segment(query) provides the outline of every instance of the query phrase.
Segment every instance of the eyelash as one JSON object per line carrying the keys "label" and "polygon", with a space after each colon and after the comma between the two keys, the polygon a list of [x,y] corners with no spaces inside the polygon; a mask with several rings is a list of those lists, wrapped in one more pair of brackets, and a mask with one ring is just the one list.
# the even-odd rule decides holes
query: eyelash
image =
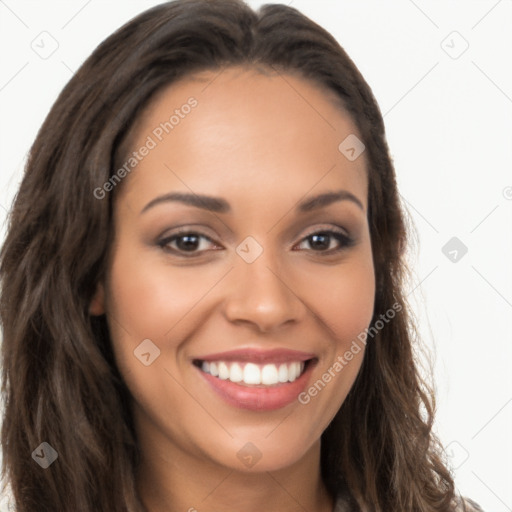
{"label": "eyelash", "polygon": [[[340,244],[340,248],[323,251],[310,250],[313,252],[321,255],[322,256],[329,256],[343,251],[354,245],[355,240],[340,231],[331,229],[327,229],[325,230],[317,230],[305,236],[299,243],[299,245],[316,235],[324,235],[336,239]],[[196,237],[203,238],[215,244],[211,238],[201,233],[185,228],[170,236],[163,239],[158,242],[159,247],[166,252],[171,252],[176,254],[180,257],[189,258],[194,258],[200,256],[204,251],[193,251],[189,252],[180,250],[172,249],[168,247],[169,244],[179,238],[192,235]]]}

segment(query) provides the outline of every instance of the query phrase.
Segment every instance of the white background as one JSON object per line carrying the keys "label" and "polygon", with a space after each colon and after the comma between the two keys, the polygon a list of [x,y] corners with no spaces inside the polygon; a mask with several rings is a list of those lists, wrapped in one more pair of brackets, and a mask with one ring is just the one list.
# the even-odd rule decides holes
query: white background
{"label": "white background", "polygon": [[[417,231],[418,244],[413,244],[409,258],[416,278],[409,293],[420,325],[420,334],[433,351],[438,403],[436,429],[449,451],[459,490],[480,503],[486,512],[512,511],[512,371],[512,164],[512,0],[444,1],[291,0],[290,4],[330,31],[355,62],[373,90],[382,111],[402,197]],[[131,17],[160,2],[152,1],[36,1],[0,0],[0,242],[5,236],[5,219],[21,177],[25,156],[53,102],[74,71],[102,40]],[[443,246],[455,235],[469,251],[454,262],[442,253]],[[42,59],[37,52],[50,51],[55,46],[55,53]],[[264,2],[254,0],[247,3],[256,8]]]}

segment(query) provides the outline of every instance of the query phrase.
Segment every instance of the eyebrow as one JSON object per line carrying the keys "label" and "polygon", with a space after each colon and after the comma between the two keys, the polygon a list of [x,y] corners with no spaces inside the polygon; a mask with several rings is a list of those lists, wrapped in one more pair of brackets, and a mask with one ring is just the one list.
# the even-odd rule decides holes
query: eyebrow
{"label": "eyebrow", "polygon": [[[158,205],[170,202],[178,202],[198,208],[218,213],[231,213],[231,206],[224,198],[177,192],[173,192],[157,197],[149,202],[142,210],[141,214]],[[346,190],[339,190],[319,194],[303,201],[298,204],[295,209],[298,213],[303,213],[329,206],[331,203],[342,201],[349,201],[355,204],[364,211],[363,203],[353,194]]]}

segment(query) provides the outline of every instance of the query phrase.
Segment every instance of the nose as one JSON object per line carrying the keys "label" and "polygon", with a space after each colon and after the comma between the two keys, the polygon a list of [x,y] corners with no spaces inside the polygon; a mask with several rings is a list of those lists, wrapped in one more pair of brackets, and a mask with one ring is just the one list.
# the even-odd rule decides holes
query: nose
{"label": "nose", "polygon": [[307,309],[300,296],[300,291],[290,278],[290,274],[278,269],[275,260],[265,251],[257,260],[250,264],[243,261],[238,262],[231,276],[233,285],[225,303],[225,315],[230,322],[237,324],[248,324],[262,332],[274,332],[284,325],[289,324],[299,323],[306,313]]}

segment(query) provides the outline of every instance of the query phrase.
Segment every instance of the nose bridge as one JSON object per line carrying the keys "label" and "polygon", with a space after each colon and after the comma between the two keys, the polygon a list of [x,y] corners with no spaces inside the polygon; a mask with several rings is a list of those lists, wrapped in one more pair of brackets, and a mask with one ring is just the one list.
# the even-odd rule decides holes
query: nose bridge
{"label": "nose bridge", "polygon": [[256,324],[262,330],[269,330],[292,320],[298,320],[303,308],[300,300],[294,292],[293,287],[283,270],[278,252],[271,249],[261,247],[260,254],[251,261],[257,253],[258,247],[250,239],[245,246],[243,242],[237,250],[239,259],[236,264],[232,277],[235,283],[231,294],[227,299],[226,314],[230,321],[244,321]]}

